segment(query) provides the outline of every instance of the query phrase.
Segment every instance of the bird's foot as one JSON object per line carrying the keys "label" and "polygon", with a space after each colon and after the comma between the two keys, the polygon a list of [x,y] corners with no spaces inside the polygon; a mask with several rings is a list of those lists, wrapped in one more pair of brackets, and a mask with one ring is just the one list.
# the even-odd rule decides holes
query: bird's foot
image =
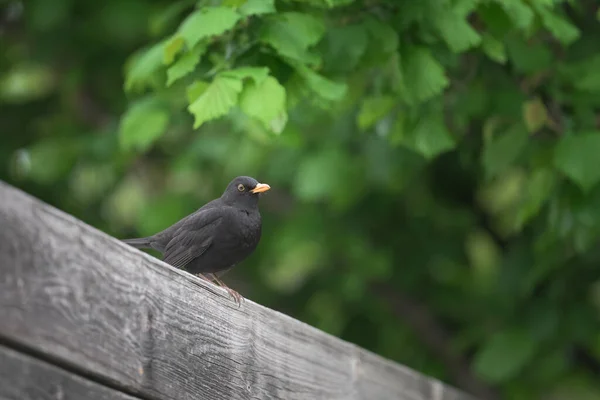
{"label": "bird's foot", "polygon": [[243,297],[236,291],[226,286],[224,288],[234,299],[234,300],[238,306],[240,306],[243,300]]}
{"label": "bird's foot", "polygon": [[213,278],[214,282],[215,281],[229,293],[233,298],[236,304],[238,304],[238,308],[241,304],[244,298],[236,291],[230,288],[214,274],[210,274]]}

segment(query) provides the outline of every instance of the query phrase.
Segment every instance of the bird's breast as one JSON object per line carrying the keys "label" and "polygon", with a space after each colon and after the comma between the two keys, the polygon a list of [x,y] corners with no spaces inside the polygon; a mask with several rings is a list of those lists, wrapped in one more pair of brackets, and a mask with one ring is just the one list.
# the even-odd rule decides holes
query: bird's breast
{"label": "bird's breast", "polygon": [[260,216],[255,216],[257,215],[243,213],[243,217],[239,219],[239,228],[237,232],[244,245],[248,247],[254,246],[260,238],[261,234],[261,221]]}

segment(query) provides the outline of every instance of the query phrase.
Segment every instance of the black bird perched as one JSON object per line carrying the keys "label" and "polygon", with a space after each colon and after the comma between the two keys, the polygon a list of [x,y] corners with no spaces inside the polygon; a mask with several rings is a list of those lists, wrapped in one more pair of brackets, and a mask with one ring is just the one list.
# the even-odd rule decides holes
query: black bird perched
{"label": "black bird perched", "polygon": [[[211,201],[196,211],[164,230],[149,237],[122,240],[126,243],[139,249],[152,248],[162,253],[163,261],[177,268],[182,268],[189,272],[209,281],[214,280],[231,294],[237,302],[241,300],[241,296],[222,282],[217,275],[221,275],[246,258],[254,251],[260,241],[262,224],[258,206],[259,194],[269,190],[270,186],[259,182],[253,178],[241,175],[231,181],[220,198]],[[213,277],[209,280],[206,275]]]}

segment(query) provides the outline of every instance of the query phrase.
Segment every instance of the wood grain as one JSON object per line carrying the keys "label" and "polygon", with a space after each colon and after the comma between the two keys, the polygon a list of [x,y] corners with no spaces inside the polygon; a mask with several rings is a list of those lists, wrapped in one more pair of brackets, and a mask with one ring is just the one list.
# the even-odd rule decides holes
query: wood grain
{"label": "wood grain", "polygon": [[25,354],[20,353],[4,346],[0,346],[0,400],[136,400],[140,399],[122,393],[86,379],[50,364]]}
{"label": "wood grain", "polygon": [[239,309],[225,291],[182,271],[173,268],[0,181],[0,338],[44,355],[69,368],[75,368],[127,393],[155,399],[374,399],[427,400],[468,400],[468,396],[402,366],[391,362],[282,314],[255,304],[247,299]]}

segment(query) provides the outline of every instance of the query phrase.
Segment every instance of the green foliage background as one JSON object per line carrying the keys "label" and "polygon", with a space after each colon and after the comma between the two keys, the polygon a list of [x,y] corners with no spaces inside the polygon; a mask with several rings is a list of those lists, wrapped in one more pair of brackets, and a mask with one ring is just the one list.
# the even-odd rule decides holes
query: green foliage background
{"label": "green foliage background", "polygon": [[264,236],[256,253],[224,279],[246,297],[279,310],[368,349],[489,399],[600,399],[600,15],[597,2],[589,0],[235,0],[193,1],[108,0],[99,2],[30,0],[3,2],[0,24],[0,177],[116,237],[148,235],[166,227],[218,195],[232,177],[250,174],[274,188],[262,201]]}

